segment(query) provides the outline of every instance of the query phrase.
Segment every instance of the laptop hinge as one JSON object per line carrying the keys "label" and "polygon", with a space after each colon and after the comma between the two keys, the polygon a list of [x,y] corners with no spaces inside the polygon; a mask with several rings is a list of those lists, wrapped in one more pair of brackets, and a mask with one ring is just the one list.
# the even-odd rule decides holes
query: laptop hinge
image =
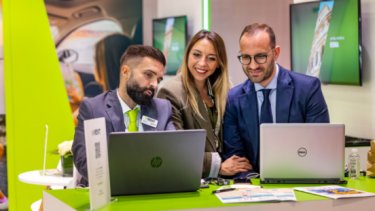
{"label": "laptop hinge", "polygon": [[348,181],[338,178],[306,178],[302,179],[292,178],[264,178],[264,180],[261,180],[261,183],[264,184],[346,184],[347,182]]}

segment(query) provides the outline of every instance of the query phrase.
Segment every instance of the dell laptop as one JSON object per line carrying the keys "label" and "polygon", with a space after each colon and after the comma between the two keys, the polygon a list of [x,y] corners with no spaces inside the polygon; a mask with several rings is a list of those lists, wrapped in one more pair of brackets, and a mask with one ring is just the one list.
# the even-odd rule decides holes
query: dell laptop
{"label": "dell laptop", "polygon": [[260,127],[260,178],[262,183],[309,183],[336,184],[345,183],[344,176],[344,162],[345,140],[345,126],[342,124],[316,123],[284,123],[280,124],[262,124]]}
{"label": "dell laptop", "polygon": [[174,131],[149,131],[132,133],[118,132],[109,134],[108,156],[111,194],[112,196],[121,195],[141,194],[164,193],[177,192],[196,191],[200,186],[200,181],[202,174],[206,135],[206,130],[178,130]]}

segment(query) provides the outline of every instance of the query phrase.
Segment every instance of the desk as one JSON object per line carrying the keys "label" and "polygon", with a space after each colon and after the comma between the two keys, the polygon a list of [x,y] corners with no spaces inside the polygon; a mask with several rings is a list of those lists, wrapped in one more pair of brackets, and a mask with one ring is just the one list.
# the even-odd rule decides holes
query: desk
{"label": "desk", "polygon": [[[60,175],[42,175],[42,170],[35,170],[33,171],[25,172],[18,175],[18,177],[19,181],[30,184],[46,186],[48,189],[52,186],[67,187],[67,186],[72,184],[73,182],[73,177],[63,177]],[[40,210],[39,208],[42,202],[41,201],[43,200],[38,200],[31,205],[31,209],[34,210]],[[46,172],[51,172],[56,171],[51,169],[52,170],[46,170]]]}
{"label": "desk", "polygon": [[[225,204],[221,203],[217,197],[210,192],[219,186],[212,186],[207,189],[202,189],[196,192],[165,194],[156,194],[142,195],[124,196],[116,197],[110,204],[99,210],[174,210],[178,209],[211,210],[249,210],[250,207],[258,211],[281,210],[292,210],[315,211],[320,210],[324,211],[328,210],[339,211],[366,210],[375,206],[375,197],[340,199],[336,200],[322,197],[301,192],[295,191],[297,202],[265,203],[243,203]],[[50,190],[44,191],[43,195],[44,209],[51,210],[57,211],[62,210],[85,210],[89,209],[89,193],[88,189],[68,189],[66,190]],[[342,185],[345,186],[375,193],[375,179],[362,177],[358,180],[350,180],[347,185]],[[292,187],[296,185],[264,185],[264,188],[281,188]],[[258,185],[260,180],[253,180],[253,184]],[[307,186],[314,186],[312,185],[304,185]]]}
{"label": "desk", "polygon": [[[41,175],[41,170],[35,170],[33,171],[25,172],[18,175],[18,179],[22,182],[30,184],[48,186],[61,186],[65,187],[69,185],[73,182],[73,177],[63,177],[60,175]],[[52,171],[50,170],[45,170],[48,171]]]}

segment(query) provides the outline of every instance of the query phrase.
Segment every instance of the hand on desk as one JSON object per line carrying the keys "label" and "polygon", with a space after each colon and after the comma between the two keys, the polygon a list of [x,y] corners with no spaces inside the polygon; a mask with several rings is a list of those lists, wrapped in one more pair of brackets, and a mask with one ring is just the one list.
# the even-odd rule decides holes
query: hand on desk
{"label": "hand on desk", "polygon": [[231,176],[241,172],[246,172],[252,169],[252,165],[250,163],[247,158],[243,157],[239,157],[235,155],[233,155],[222,163],[221,166],[220,171],[220,175],[229,176]]}

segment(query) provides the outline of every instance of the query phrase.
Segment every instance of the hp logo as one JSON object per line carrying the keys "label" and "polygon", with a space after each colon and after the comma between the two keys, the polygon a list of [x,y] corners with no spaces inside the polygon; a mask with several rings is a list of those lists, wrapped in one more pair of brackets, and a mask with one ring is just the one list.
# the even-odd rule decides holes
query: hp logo
{"label": "hp logo", "polygon": [[157,156],[152,158],[150,163],[153,168],[159,168],[162,164],[163,161],[161,157]]}

